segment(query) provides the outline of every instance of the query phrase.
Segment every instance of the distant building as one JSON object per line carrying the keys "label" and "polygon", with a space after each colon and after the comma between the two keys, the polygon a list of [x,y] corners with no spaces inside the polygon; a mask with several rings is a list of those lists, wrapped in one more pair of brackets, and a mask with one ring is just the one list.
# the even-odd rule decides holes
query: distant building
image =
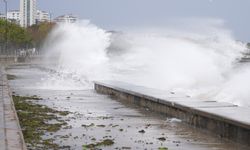
{"label": "distant building", "polygon": [[36,23],[37,15],[37,11],[36,0],[20,0],[20,25],[23,27],[27,27],[32,25]]}
{"label": "distant building", "polygon": [[6,17],[6,15],[1,13],[0,14],[0,19],[5,19]]}
{"label": "distant building", "polygon": [[[36,24],[42,22],[50,22],[50,14],[44,11],[37,10],[36,16],[36,20],[35,22]],[[20,11],[18,10],[11,10],[13,11],[8,11],[7,16],[9,21],[14,23],[19,24],[21,25],[20,18]]]}
{"label": "distant building", "polygon": [[50,14],[48,12],[37,10],[37,18],[36,22],[38,23],[43,22],[50,22],[51,20]]}
{"label": "distant building", "polygon": [[7,17],[9,21],[17,24],[20,24],[20,11],[18,10],[12,10],[7,12]]}
{"label": "distant building", "polygon": [[78,18],[72,15],[63,15],[61,16],[60,16],[54,19],[54,22],[59,23],[74,23],[78,21]]}

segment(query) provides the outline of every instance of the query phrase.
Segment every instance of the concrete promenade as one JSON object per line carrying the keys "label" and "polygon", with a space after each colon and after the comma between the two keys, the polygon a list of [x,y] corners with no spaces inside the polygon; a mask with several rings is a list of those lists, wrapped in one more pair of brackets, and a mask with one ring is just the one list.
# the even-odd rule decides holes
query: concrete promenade
{"label": "concrete promenade", "polygon": [[230,103],[202,100],[193,99],[184,94],[180,94],[173,92],[168,92],[134,85],[121,82],[113,81],[104,81],[100,82],[95,82],[95,90],[99,93],[110,95],[115,98],[117,98],[149,109],[160,113],[170,117],[178,118],[187,123],[199,128],[205,129],[212,132],[220,137],[229,139],[238,143],[248,146],[250,146],[250,108],[240,107]]}
{"label": "concrete promenade", "polygon": [[0,149],[3,150],[26,150],[26,147],[22,133],[19,123],[18,117],[17,116],[12,98],[12,93],[10,92],[8,83],[7,76],[3,67],[1,67],[0,70]]}
{"label": "concrete promenade", "polygon": [[21,63],[28,62],[28,63],[32,62],[33,63],[42,62],[42,61],[44,57],[45,56],[40,55],[36,55],[27,57],[12,55],[7,56],[3,55],[0,55],[0,64],[6,64]]}

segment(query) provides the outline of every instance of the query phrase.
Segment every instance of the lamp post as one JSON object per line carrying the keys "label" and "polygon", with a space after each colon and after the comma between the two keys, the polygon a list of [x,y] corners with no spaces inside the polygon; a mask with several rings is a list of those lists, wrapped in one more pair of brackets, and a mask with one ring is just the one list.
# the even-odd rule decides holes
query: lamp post
{"label": "lamp post", "polygon": [[5,4],[5,12],[6,16],[5,20],[6,18],[5,27],[5,49],[4,54],[8,53],[7,52],[8,46],[8,18],[7,14],[8,12],[8,5],[7,0],[3,0]]}

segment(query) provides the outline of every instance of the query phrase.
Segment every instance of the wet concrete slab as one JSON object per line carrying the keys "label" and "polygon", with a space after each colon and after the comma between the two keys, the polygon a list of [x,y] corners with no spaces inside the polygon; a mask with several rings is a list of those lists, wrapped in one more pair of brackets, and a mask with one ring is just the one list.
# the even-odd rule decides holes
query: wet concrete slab
{"label": "wet concrete slab", "polygon": [[250,110],[249,108],[241,107],[212,107],[208,108],[197,108],[197,109],[210,114],[213,115],[217,116],[218,118],[222,118],[227,121],[237,125],[241,126],[245,128],[250,129]]}
{"label": "wet concrete slab", "polygon": [[183,93],[172,91],[168,91],[160,90],[152,88],[150,88],[142,86],[134,85],[123,82],[117,81],[98,81],[95,83],[101,83],[99,84],[105,85],[108,87],[112,87],[118,90],[122,90],[131,93],[131,94],[140,96],[149,97],[157,99],[168,99],[172,98],[178,100],[178,98],[188,98],[189,96]]}
{"label": "wet concrete slab", "polygon": [[[110,95],[120,99],[129,101],[136,104],[164,114],[179,118],[190,124],[200,128],[206,129],[222,137],[242,143],[242,144],[250,146],[250,109],[232,104],[223,102],[218,102],[211,100],[205,100],[193,99],[188,96],[184,94],[179,94],[172,92],[159,90],[158,94],[156,89],[150,89],[146,87],[144,87],[117,81],[102,81],[100,82],[95,82],[95,88],[97,92]],[[151,90],[154,92],[149,92]]]}
{"label": "wet concrete slab", "polygon": [[214,108],[229,107],[236,107],[238,106],[230,103],[224,102],[208,101],[192,101],[192,100],[191,98],[189,102],[188,100],[175,102],[177,104],[185,106],[183,107],[198,108]]}

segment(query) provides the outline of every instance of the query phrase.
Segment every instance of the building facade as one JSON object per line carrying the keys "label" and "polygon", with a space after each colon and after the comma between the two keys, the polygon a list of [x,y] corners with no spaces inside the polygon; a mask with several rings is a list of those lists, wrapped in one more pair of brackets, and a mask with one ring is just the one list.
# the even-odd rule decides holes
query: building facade
{"label": "building facade", "polygon": [[0,14],[0,19],[5,19],[6,17],[6,15],[1,13]]}
{"label": "building facade", "polygon": [[20,24],[20,11],[18,10],[12,10],[7,12],[7,17],[9,21],[17,24]]}
{"label": "building facade", "polygon": [[51,20],[50,13],[43,11],[37,10],[37,18],[36,23],[45,22],[50,22]]}
{"label": "building facade", "polygon": [[63,15],[61,16],[60,16],[54,19],[54,22],[59,23],[74,23],[78,21],[78,18],[72,15]]}
{"label": "building facade", "polygon": [[30,26],[34,24],[36,24],[37,15],[37,11],[36,0],[20,0],[20,24],[22,27],[26,27]]}

